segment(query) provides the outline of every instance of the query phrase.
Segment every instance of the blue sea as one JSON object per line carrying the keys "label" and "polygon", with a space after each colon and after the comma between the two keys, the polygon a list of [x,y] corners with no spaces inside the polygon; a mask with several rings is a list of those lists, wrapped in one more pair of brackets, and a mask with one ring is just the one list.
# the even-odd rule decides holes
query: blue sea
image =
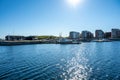
{"label": "blue sea", "polygon": [[120,80],[120,42],[89,42],[91,43],[73,44],[41,44],[29,45],[9,46],[0,46],[0,80]]}

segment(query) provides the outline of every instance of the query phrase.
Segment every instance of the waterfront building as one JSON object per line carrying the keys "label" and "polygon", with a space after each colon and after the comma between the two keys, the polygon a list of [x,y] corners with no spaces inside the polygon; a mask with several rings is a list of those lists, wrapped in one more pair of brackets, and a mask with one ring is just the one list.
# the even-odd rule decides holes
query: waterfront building
{"label": "waterfront building", "polygon": [[72,39],[79,39],[80,37],[80,33],[79,32],[71,31],[69,34],[69,38]]}
{"label": "waterfront building", "polygon": [[5,38],[5,40],[11,41],[20,40],[24,40],[26,38],[24,36],[20,36],[12,35],[7,35]]}
{"label": "waterfront building", "polygon": [[95,36],[92,35],[94,34],[89,31],[82,31],[81,36],[81,38],[85,40],[86,39],[91,39]]}
{"label": "waterfront building", "polygon": [[112,34],[111,32],[111,38],[120,38],[120,29],[113,29],[111,30]]}
{"label": "waterfront building", "polygon": [[105,38],[111,38],[111,32],[105,32]]}
{"label": "waterfront building", "polygon": [[96,30],[95,33],[95,38],[98,39],[103,39],[105,36],[104,32],[101,30]]}

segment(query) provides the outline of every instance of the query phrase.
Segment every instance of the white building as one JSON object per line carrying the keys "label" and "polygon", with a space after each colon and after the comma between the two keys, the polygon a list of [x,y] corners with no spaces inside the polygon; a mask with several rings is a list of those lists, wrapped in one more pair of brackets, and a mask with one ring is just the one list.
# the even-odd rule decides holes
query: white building
{"label": "white building", "polygon": [[112,31],[111,36],[113,38],[120,38],[120,29],[112,29],[111,33]]}
{"label": "white building", "polygon": [[80,37],[80,33],[79,32],[71,31],[69,34],[69,38],[74,39],[79,39]]}
{"label": "white building", "polygon": [[81,36],[82,39],[89,39],[93,38],[93,34],[89,31],[82,31]]}
{"label": "white building", "polygon": [[95,37],[98,39],[103,39],[105,36],[104,32],[101,30],[96,30],[95,33]]}

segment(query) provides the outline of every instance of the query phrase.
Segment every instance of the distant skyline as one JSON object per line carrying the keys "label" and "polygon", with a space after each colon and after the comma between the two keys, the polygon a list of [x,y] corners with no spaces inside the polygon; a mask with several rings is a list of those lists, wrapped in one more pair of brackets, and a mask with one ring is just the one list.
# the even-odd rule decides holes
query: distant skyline
{"label": "distant skyline", "polygon": [[69,0],[0,0],[0,38],[4,38],[5,35],[26,35],[24,36],[33,35],[52,35],[59,36],[59,33],[63,32],[62,33],[63,36],[68,36],[69,32],[71,31],[75,31],[80,32],[84,30],[87,30],[92,32],[93,34],[96,29],[101,29],[106,32],[107,31],[111,31],[112,28],[120,28],[120,0],[78,0],[76,0],[81,2],[82,3],[77,3],[71,4],[67,2]]}

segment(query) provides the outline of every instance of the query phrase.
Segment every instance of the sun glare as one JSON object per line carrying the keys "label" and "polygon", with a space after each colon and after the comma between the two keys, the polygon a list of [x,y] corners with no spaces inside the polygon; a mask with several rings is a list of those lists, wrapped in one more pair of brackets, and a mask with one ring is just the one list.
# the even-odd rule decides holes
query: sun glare
{"label": "sun glare", "polygon": [[71,6],[75,8],[76,7],[84,1],[82,0],[67,0],[67,3]]}

